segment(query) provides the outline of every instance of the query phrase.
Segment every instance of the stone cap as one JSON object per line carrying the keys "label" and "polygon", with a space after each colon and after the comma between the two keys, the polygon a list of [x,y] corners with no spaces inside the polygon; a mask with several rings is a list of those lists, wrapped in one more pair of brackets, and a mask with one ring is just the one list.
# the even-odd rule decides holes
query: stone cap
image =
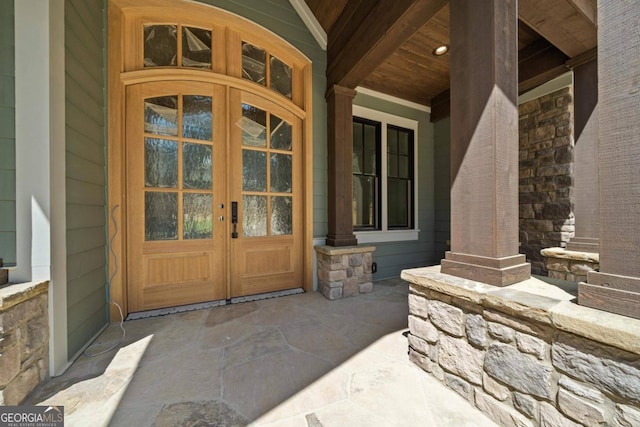
{"label": "stone cap", "polygon": [[541,255],[551,258],[556,258],[573,260],[589,262],[594,263],[599,263],[599,253],[575,251],[568,250],[564,248],[558,247],[553,248],[547,248],[540,251]]}
{"label": "stone cap", "polygon": [[316,252],[328,255],[345,255],[361,253],[374,252],[377,248],[374,246],[350,246],[336,247],[332,246],[321,245],[313,247],[316,251]]}
{"label": "stone cap", "polygon": [[575,296],[555,286],[534,277],[506,287],[498,287],[441,273],[439,264],[436,266],[402,270],[401,278],[411,283],[410,290],[418,294],[425,294],[430,290],[471,302],[488,309],[498,311],[554,327],[561,330],[640,355],[640,320],[575,304],[572,300]]}
{"label": "stone cap", "polygon": [[39,294],[48,292],[49,281],[45,281],[43,282],[30,282],[15,284],[0,288],[0,312],[4,311],[22,302],[32,298]]}

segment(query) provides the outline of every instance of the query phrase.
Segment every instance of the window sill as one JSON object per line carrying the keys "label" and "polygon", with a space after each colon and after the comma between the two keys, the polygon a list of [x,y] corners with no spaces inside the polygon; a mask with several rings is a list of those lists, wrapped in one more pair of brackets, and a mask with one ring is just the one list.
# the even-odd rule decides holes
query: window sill
{"label": "window sill", "polygon": [[354,233],[356,236],[359,244],[396,242],[409,241],[413,241],[418,240],[420,229],[413,229],[411,230],[388,230],[382,231],[378,230],[374,231],[359,231]]}

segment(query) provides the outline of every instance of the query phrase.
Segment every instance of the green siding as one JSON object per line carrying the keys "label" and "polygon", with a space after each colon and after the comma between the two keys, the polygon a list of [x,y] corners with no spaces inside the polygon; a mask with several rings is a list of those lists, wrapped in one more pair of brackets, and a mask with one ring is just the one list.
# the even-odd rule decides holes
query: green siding
{"label": "green siding", "polygon": [[1,1],[0,6],[0,59],[0,109],[0,257],[7,264],[16,262],[16,221],[15,188],[15,77],[14,26],[14,1]]}
{"label": "green siding", "polygon": [[71,357],[107,323],[106,296],[106,214],[106,182],[105,77],[104,0],[65,0],[65,42],[66,140],[66,198],[67,220],[67,297],[68,353]]}
{"label": "green siding", "polygon": [[434,142],[433,127],[429,120],[429,113],[362,94],[357,94],[353,104],[418,121],[418,219],[417,228],[420,230],[418,240],[401,242],[381,243],[372,243],[376,248],[373,257],[378,266],[378,270],[374,277],[374,281],[394,277],[398,277],[403,269],[431,265],[437,261],[434,250]]}
{"label": "green siding", "polygon": [[313,156],[314,160],[313,181],[314,224],[313,229],[314,237],[324,237],[327,233],[327,190],[328,182],[327,178],[326,103],[324,95],[326,88],[326,52],[322,50],[288,0],[198,0],[203,3],[209,4],[242,16],[268,29],[281,37],[299,50],[312,61],[313,81]]}
{"label": "green siding", "polygon": [[434,123],[434,140],[435,142],[434,151],[435,199],[435,253],[438,260],[444,258],[444,252],[450,249],[446,242],[450,239],[450,119],[446,118]]}

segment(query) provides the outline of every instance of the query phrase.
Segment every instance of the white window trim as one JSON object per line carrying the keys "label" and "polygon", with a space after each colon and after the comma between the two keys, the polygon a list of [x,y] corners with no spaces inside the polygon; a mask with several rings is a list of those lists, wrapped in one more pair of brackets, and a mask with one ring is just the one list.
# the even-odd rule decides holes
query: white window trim
{"label": "white window trim", "polygon": [[419,184],[418,173],[418,121],[356,105],[353,105],[353,116],[381,123],[381,174],[380,178],[381,186],[381,229],[373,231],[354,231],[359,243],[380,243],[406,241],[418,240],[420,230],[417,228],[412,229],[392,230],[388,230],[387,189],[387,125],[396,126],[412,130],[414,134],[413,154],[414,160],[414,172],[413,217],[414,227],[417,227],[418,221],[418,188]]}

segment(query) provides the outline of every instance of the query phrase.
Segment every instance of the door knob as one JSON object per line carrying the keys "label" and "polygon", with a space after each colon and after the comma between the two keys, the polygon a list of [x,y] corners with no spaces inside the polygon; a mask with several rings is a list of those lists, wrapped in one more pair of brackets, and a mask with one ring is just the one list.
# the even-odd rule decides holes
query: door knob
{"label": "door knob", "polygon": [[222,215],[218,217],[218,221],[222,221],[220,222],[224,221],[224,215],[223,217]]}

